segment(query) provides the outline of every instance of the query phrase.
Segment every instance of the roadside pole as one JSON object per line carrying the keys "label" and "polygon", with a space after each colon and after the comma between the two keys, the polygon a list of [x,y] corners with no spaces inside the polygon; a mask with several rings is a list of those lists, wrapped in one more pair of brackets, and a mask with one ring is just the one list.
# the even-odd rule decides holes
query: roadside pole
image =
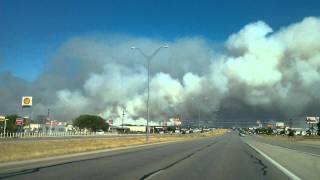
{"label": "roadside pole", "polygon": [[29,118],[28,124],[29,122],[29,134],[31,131],[31,120],[32,116],[31,118],[32,114],[32,96],[22,96],[21,109],[22,113],[21,111],[21,117],[25,116],[24,115],[24,109],[26,108],[30,108],[29,111],[28,120]]}
{"label": "roadside pole", "polygon": [[122,118],[122,130],[124,131],[123,127],[124,123],[123,125],[124,121],[124,118],[126,109],[124,108],[123,107]]}
{"label": "roadside pole", "polygon": [[168,45],[163,45],[165,46],[161,46],[154,51],[151,55],[146,55],[140,48],[133,46],[131,48],[132,50],[136,50],[141,53],[146,60],[147,62],[147,105],[146,103],[147,109],[147,116],[146,133],[146,141],[148,144],[149,140],[149,136],[150,132],[149,123],[150,118],[149,107],[150,89],[150,63],[151,61],[159,51],[163,48],[168,48]]}
{"label": "roadside pole", "polygon": [[198,127],[200,130],[200,108],[198,111]]}
{"label": "roadside pole", "polygon": [[52,121],[50,121],[50,135],[52,135]]}
{"label": "roadside pole", "polygon": [[5,119],[4,122],[4,136],[6,133],[6,121],[9,119]]}
{"label": "roadside pole", "polygon": [[3,132],[5,135],[6,131],[6,122],[8,119],[7,120],[5,116],[0,116],[0,122],[3,121],[4,121],[4,128]]}

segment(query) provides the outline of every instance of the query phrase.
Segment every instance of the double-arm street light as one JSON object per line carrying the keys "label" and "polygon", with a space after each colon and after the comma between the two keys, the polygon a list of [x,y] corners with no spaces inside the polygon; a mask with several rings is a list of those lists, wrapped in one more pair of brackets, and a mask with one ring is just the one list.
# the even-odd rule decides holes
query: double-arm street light
{"label": "double-arm street light", "polygon": [[170,46],[166,45],[165,45],[158,48],[150,55],[145,54],[140,48],[133,46],[131,48],[132,50],[136,50],[142,54],[143,56],[147,61],[147,69],[148,73],[147,82],[147,119],[146,136],[146,142],[148,142],[149,138],[149,106],[149,100],[150,80],[150,63],[151,61],[159,51],[163,48],[167,48]]}

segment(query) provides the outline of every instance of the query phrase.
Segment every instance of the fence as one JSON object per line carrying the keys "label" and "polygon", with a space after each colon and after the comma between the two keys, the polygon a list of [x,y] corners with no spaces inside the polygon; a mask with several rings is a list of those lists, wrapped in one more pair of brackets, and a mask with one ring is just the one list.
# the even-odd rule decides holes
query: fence
{"label": "fence", "polygon": [[106,133],[98,132],[40,132],[36,133],[32,132],[21,132],[19,133],[0,133],[0,137],[1,139],[6,138],[27,138],[46,137],[60,137],[79,136],[95,136],[102,135],[107,136],[118,135],[118,133],[110,132],[104,132]]}

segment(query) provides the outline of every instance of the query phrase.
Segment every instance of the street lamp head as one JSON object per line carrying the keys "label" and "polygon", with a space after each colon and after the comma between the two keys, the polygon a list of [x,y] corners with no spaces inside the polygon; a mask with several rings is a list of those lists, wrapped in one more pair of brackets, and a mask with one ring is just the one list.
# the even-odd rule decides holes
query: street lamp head
{"label": "street lamp head", "polygon": [[134,46],[131,47],[132,50],[137,48]]}
{"label": "street lamp head", "polygon": [[168,45],[164,45],[163,48],[169,48],[169,46]]}

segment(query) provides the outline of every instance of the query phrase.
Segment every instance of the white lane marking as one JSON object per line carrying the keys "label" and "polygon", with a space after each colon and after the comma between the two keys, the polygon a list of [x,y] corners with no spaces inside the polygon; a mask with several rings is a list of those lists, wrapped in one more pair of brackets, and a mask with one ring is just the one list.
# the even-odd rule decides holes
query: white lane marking
{"label": "white lane marking", "polygon": [[296,180],[301,180],[301,178],[300,178],[281,165],[277,162],[268,156],[264,153],[254,146],[248,143],[246,143],[254,149],[265,158],[271,162],[273,164],[280,170],[284,173],[290,178]]}

